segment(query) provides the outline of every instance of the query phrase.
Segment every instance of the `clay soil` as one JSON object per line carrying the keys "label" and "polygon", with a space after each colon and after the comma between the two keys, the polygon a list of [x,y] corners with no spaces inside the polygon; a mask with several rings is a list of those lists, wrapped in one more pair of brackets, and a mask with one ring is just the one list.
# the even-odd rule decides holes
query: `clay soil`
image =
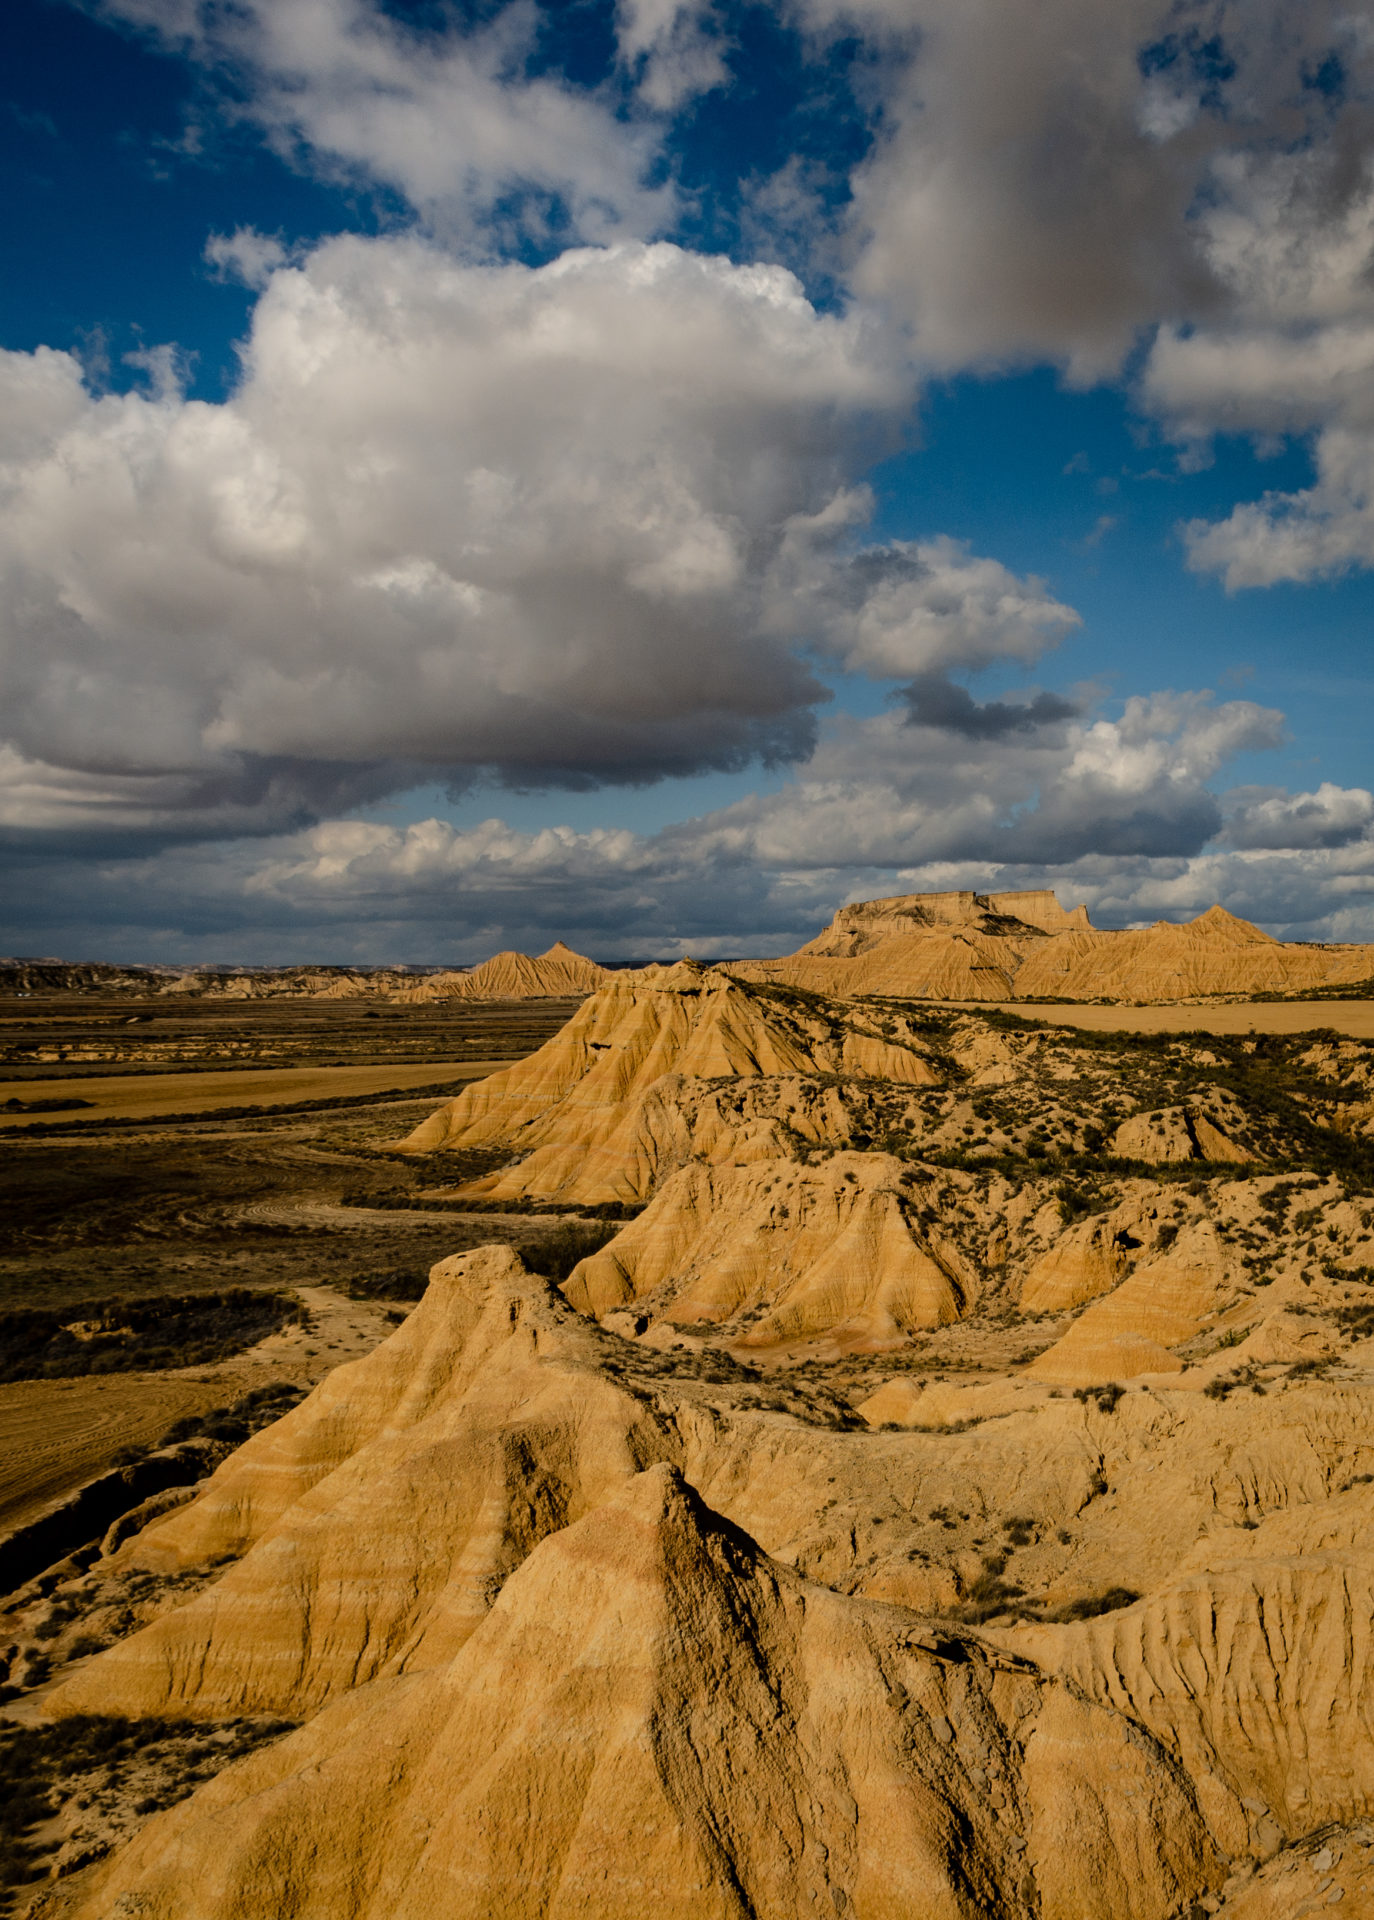
{"label": "clay soil", "polygon": [[[383,1339],[437,1258],[490,1239],[530,1240],[558,1225],[396,1205],[421,1183],[421,1170],[386,1150],[448,1091],[539,1046],[568,1018],[573,1002],[461,1004],[368,1010],[349,1002],[272,1001],[223,1004],[73,997],[5,1003],[0,1016],[1,1101],[82,1098],[95,1106],[11,1114],[0,1170],[0,1311],[249,1287],[296,1292],[310,1317],[220,1365],[57,1380],[23,1380],[0,1386],[0,1536],[135,1449],[153,1446],[174,1422],[227,1403],[274,1378],[306,1386]],[[374,1190],[387,1206],[365,1205]]]}

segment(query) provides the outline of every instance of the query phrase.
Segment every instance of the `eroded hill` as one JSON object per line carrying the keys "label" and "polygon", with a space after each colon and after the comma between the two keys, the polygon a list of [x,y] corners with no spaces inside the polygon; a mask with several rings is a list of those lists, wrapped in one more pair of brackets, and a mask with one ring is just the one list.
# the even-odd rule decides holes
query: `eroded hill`
{"label": "eroded hill", "polygon": [[557,1287],[496,1246],[441,1261],[420,1306],[389,1339],[230,1456],[191,1501],[141,1527],[64,1588],[31,1597],[16,1630],[50,1649],[58,1684],[34,1698],[52,1726],[116,1714],[139,1726],[279,1729],[56,1888],[35,1911],[170,1920],[393,1920],[393,1916],[908,1916],[1099,1920],[1374,1912],[1374,1663],[1374,1048],[1321,1033],[1227,1039],[1092,1034],[889,1000],[832,997],[688,967],[601,989],[541,1051],[440,1108],[405,1144],[417,1159],[442,1150],[443,1192],[496,1212],[602,1213],[622,1224]]}

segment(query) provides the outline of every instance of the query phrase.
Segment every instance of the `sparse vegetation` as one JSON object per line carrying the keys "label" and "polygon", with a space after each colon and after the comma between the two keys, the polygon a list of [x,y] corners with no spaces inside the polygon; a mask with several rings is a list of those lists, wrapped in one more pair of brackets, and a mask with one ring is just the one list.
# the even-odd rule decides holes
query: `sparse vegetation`
{"label": "sparse vegetation", "polygon": [[590,1222],[568,1222],[541,1235],[517,1240],[517,1250],[529,1269],[558,1283],[566,1280],[578,1263],[599,1250],[616,1236],[617,1224]]}
{"label": "sparse vegetation", "polygon": [[204,1414],[189,1416],[175,1423],[163,1436],[162,1445],[170,1445],[193,1438],[206,1438],[238,1445],[265,1426],[273,1423],[304,1398],[304,1389],[288,1381],[278,1381],[254,1389],[229,1406],[215,1408]]}
{"label": "sparse vegetation", "polygon": [[222,1292],[183,1296],[157,1295],[145,1298],[79,1301],[62,1310],[24,1309],[0,1313],[0,1382],[204,1365],[221,1360],[292,1324],[308,1324],[308,1312],[293,1295],[266,1289],[233,1288]]}
{"label": "sparse vegetation", "polygon": [[[0,1724],[0,1911],[5,1911],[15,1890],[33,1878],[52,1849],[35,1843],[32,1832],[84,1788],[98,1810],[115,1805],[133,1781],[150,1788],[131,1807],[140,1816],[175,1803],[220,1767],[291,1730],[295,1723],[276,1719],[238,1719],[218,1726],[197,1720],[158,1718],[135,1720],[113,1716],[76,1715],[49,1725]],[[91,1858],[108,1846],[97,1841]]]}
{"label": "sparse vegetation", "polygon": [[1097,1386],[1077,1389],[1074,1393],[1075,1400],[1085,1404],[1091,1401],[1101,1413],[1110,1415],[1115,1412],[1117,1406],[1124,1395],[1125,1389],[1118,1383],[1112,1382]]}

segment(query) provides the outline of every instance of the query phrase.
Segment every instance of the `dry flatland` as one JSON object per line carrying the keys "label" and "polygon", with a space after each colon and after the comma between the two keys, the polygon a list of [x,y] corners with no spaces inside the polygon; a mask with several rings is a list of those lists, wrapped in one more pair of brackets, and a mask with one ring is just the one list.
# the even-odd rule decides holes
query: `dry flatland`
{"label": "dry flatland", "polygon": [[[31,1112],[0,1117],[12,1126],[0,1165],[0,1314],[12,1348],[24,1315],[47,1311],[79,1318],[122,1300],[187,1299],[235,1289],[277,1289],[306,1304],[309,1322],[213,1364],[111,1372],[0,1380],[0,1537],[129,1452],[152,1445],[180,1419],[207,1412],[275,1379],[310,1386],[332,1365],[386,1336],[386,1308],[346,1297],[359,1284],[383,1301],[416,1298],[434,1258],[493,1229],[407,1203],[415,1175],[377,1147],[429,1108],[411,1089],[458,1084],[537,1044],[565,1018],[569,1003],[449,1011],[440,1025],[421,1007],[397,1016],[401,1027],[334,1006],[171,1007],[122,995],[117,1000],[70,996],[7,1007],[0,1017],[0,1043],[16,1076],[0,1087],[0,1099],[22,1099]],[[340,1065],[155,1068],[169,1049],[201,1061],[322,1055]],[[168,1124],[166,1114],[199,1114],[204,1120]],[[37,1067],[34,1056],[62,1055],[61,1065]],[[80,1098],[78,1108],[31,1105]],[[265,1109],[224,1119],[224,1109]]]}
{"label": "dry flatland", "polygon": [[[249,1106],[267,1108],[434,1087],[443,1081],[479,1078],[492,1071],[497,1061],[453,1062],[439,1060],[422,1066],[344,1066],[196,1072],[0,1082],[0,1126],[16,1128],[51,1124],[63,1108],[49,1103],[76,1103],[66,1110],[87,1120],[142,1119]],[[12,1101],[28,1111],[4,1111],[5,1104]]]}
{"label": "dry flatland", "polygon": [[[30,1207],[0,1277],[71,1319],[41,1351],[97,1336],[74,1287],[151,1260],[171,1306],[248,1271],[310,1312],[203,1372],[261,1378],[270,1345],[308,1396],[223,1455],[210,1475],[9,1600],[10,1767],[41,1783],[47,1823],[31,1832],[32,1915],[73,1920],[489,1920],[992,1920],[1285,1920],[1319,1911],[1374,1913],[1374,1036],[1341,1028],[1338,1002],[1195,1008],[1200,1028],[1137,1025],[1129,1008],[970,1007],[766,963],[707,970],[687,962],[610,980],[501,1068],[435,1104],[399,1100],[305,1117],[25,1140]],[[811,964],[847,966],[910,938],[1016,940],[1025,959],[1093,932],[1047,896],[853,908]],[[1257,942],[1212,918],[1194,938],[1129,948],[1126,972],[1164,957],[1197,980],[1243,973]],[[357,1297],[353,1330],[322,1353],[325,1306]],[[1269,971],[1357,976],[1350,951]],[[435,1260],[414,1310],[401,1262]],[[93,1766],[99,1741],[158,1761]]]}

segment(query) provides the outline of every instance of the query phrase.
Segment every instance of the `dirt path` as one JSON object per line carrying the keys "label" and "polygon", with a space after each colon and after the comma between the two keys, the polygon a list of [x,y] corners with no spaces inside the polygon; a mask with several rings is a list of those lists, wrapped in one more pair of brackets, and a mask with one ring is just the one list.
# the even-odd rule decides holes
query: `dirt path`
{"label": "dirt path", "polygon": [[398,1228],[422,1224],[447,1224],[491,1216],[461,1213],[451,1209],[373,1208],[320,1201],[283,1199],[251,1204],[224,1212],[225,1217],[271,1226],[347,1231],[361,1228]]}

